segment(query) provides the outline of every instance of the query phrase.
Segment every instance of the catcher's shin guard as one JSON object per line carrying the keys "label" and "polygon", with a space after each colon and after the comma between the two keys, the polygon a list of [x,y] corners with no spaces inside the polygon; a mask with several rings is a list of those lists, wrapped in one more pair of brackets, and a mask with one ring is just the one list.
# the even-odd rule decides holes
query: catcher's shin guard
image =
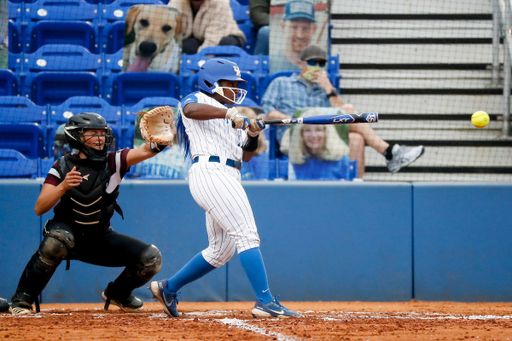
{"label": "catcher's shin guard", "polygon": [[12,298],[12,308],[19,307],[32,309],[32,303],[36,301],[36,312],[40,311],[37,298],[48,283],[58,266],[58,264],[54,264],[50,265],[46,262],[42,260],[42,256],[38,250],[32,257],[22,274],[16,292]]}
{"label": "catcher's shin guard", "polygon": [[108,310],[108,307],[112,300],[119,302],[128,300],[132,297],[131,293],[134,289],[142,286],[147,283],[150,279],[160,271],[162,262],[162,257],[158,248],[151,244],[142,252],[139,261],[136,265],[127,267],[114,282],[110,283],[108,289],[104,292],[105,298],[105,310]]}
{"label": "catcher's shin guard", "polygon": [[22,274],[15,294],[12,299],[12,307],[22,307],[32,309],[32,304],[35,300],[36,306],[36,312],[40,312],[39,303],[37,298],[46,286],[63,259],[67,258],[68,248],[74,247],[74,236],[67,229],[58,227],[46,232],[37,252],[32,257]]}

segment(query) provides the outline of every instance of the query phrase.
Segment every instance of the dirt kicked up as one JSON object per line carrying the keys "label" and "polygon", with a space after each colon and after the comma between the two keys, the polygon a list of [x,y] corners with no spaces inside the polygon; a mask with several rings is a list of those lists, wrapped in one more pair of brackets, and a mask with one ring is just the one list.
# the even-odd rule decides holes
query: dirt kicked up
{"label": "dirt kicked up", "polygon": [[166,316],[158,303],[145,303],[143,313],[126,314],[113,305],[108,312],[103,310],[103,304],[41,304],[41,314],[14,316],[8,313],[0,313],[0,340],[169,340],[274,340],[287,341],[310,340],[493,340],[512,340],[512,303],[409,302],[395,303],[367,302],[283,302],[288,308],[300,312],[304,317],[296,319],[278,319],[274,318],[254,319],[250,313],[253,302],[212,302],[204,303],[180,302],[179,309],[185,313],[184,317],[171,319]]}

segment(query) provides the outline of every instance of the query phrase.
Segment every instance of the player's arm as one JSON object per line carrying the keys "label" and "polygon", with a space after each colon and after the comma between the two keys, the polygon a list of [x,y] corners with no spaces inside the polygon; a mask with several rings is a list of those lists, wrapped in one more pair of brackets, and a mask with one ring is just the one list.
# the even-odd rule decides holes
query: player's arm
{"label": "player's arm", "polygon": [[45,183],[42,188],[39,196],[36,202],[35,207],[35,213],[39,216],[49,211],[61,198],[65,193],[67,191],[73,187],[79,186],[82,181],[82,178],[80,172],[76,171],[76,167],[72,167],[74,168],[68,173],[67,173],[65,178],[60,184],[56,185],[49,183]]}
{"label": "player's arm", "polygon": [[223,119],[225,118],[228,109],[214,107],[206,104],[193,103],[189,103],[182,110],[184,115],[188,118],[198,120]]}
{"label": "player's arm", "polygon": [[227,109],[222,108],[218,108],[208,105],[204,104],[192,103],[188,103],[182,110],[184,115],[188,118],[197,120],[222,119],[226,119],[230,120],[233,124],[233,128],[238,129],[246,129],[250,124],[250,120],[245,116],[238,112],[238,110],[234,107]]}
{"label": "player's arm", "polygon": [[130,167],[150,158],[153,157],[166,147],[165,145],[160,146],[156,145],[151,146],[151,143],[147,143],[142,146],[138,148],[129,150],[129,151],[126,157],[127,167]]}

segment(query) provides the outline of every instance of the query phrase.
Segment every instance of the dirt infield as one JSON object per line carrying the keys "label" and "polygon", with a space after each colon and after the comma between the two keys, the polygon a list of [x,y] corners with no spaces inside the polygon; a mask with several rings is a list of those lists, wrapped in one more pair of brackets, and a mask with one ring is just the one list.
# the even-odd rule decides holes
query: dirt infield
{"label": "dirt infield", "polygon": [[420,302],[389,303],[361,302],[286,302],[286,306],[301,313],[304,317],[297,319],[253,319],[250,314],[252,302],[219,302],[197,303],[180,302],[179,309],[186,314],[181,318],[170,319],[163,313],[159,303],[145,303],[143,313],[123,314],[116,306],[107,312],[102,309],[103,304],[42,304],[40,314],[25,316],[14,316],[8,313],[0,313],[0,340],[6,340],[223,340],[280,340],[284,341],[309,340],[512,340],[512,303],[480,303]]}

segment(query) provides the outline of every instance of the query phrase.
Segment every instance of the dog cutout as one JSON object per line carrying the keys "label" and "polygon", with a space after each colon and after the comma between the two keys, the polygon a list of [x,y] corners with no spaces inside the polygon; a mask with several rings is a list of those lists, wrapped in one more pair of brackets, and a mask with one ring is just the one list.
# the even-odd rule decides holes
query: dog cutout
{"label": "dog cutout", "polygon": [[182,20],[180,12],[176,9],[168,6],[150,5],[137,5],[130,8],[126,16],[123,55],[123,71],[131,71],[144,72],[148,71],[159,72],[169,72],[178,73],[181,54],[181,46]]}

